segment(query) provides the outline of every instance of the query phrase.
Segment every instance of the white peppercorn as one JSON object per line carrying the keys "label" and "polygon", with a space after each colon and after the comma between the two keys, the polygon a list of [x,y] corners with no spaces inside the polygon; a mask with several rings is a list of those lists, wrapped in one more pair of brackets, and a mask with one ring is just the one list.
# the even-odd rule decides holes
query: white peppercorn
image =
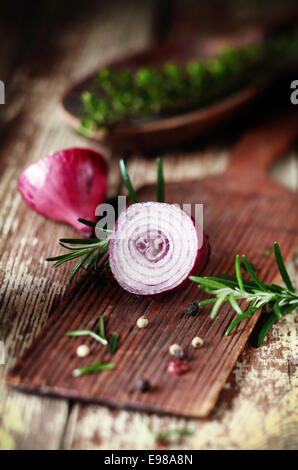
{"label": "white peppercorn", "polygon": [[76,351],[77,356],[80,357],[85,357],[89,354],[90,350],[88,346],[83,344],[79,346],[78,347]]}
{"label": "white peppercorn", "polygon": [[191,343],[191,344],[194,348],[198,348],[202,346],[203,346],[204,342],[203,339],[197,336],[198,337],[194,337]]}
{"label": "white peppercorn", "polygon": [[141,328],[145,328],[147,327],[149,323],[148,319],[144,316],[141,317],[137,320],[137,324],[138,328],[143,329]]}
{"label": "white peppercorn", "polygon": [[172,344],[169,349],[169,353],[173,356],[178,357],[180,354],[182,350],[181,346],[177,344]]}

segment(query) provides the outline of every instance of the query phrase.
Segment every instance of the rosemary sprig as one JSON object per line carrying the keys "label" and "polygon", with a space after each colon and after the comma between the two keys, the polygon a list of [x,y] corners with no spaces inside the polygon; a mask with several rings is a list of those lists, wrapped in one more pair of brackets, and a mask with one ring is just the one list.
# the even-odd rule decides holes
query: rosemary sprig
{"label": "rosemary sprig", "polygon": [[[285,266],[278,243],[275,242],[273,247],[277,266],[286,287],[279,286],[272,283],[268,285],[263,283],[256,274],[252,266],[243,254],[242,259],[243,265],[250,276],[251,280],[243,279],[241,273],[241,263],[240,256],[236,254],[235,263],[235,277],[226,275],[219,275],[216,277],[199,277],[191,276],[190,279],[199,284],[199,288],[203,289],[207,293],[214,296],[214,298],[199,302],[200,306],[212,304],[211,318],[214,319],[223,303],[228,302],[238,315],[229,326],[225,334],[229,335],[244,319],[249,318],[258,310],[268,304],[273,305],[273,311],[270,315],[259,334],[258,341],[258,345],[260,346],[268,332],[274,323],[285,315],[291,313],[294,309],[298,307],[298,293],[296,293]],[[243,312],[238,301],[246,301],[250,306]]]}
{"label": "rosemary sprig", "polygon": [[106,370],[114,369],[116,367],[115,364],[111,363],[103,363],[99,361],[95,363],[82,368],[76,369],[73,372],[73,376],[76,377],[87,374],[91,374],[95,372]]}
{"label": "rosemary sprig", "polygon": [[93,263],[96,270],[99,257],[107,251],[108,247],[108,237],[105,239],[66,239],[64,238],[59,240],[59,244],[64,248],[72,252],[48,258],[45,260],[55,262],[53,266],[54,268],[58,267],[67,262],[77,258],[80,258],[72,270],[69,279],[70,284],[81,266],[85,265],[85,269],[89,269],[89,268]]}

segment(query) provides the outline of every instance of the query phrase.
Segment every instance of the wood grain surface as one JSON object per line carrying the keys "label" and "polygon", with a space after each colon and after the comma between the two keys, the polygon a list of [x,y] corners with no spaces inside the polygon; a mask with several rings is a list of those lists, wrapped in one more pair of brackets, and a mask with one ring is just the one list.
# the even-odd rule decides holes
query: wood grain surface
{"label": "wood grain surface", "polygon": [[[3,12],[0,21],[7,20],[0,32],[3,46],[1,56],[1,77],[6,83],[6,105],[1,108],[1,132],[0,155],[1,176],[0,195],[1,236],[0,339],[5,342],[6,364],[0,367],[0,449],[151,449],[154,445],[144,425],[149,424],[154,431],[185,425],[194,432],[182,441],[172,439],[169,448],[198,449],[297,449],[297,371],[290,361],[292,343],[297,337],[297,324],[292,314],[276,325],[264,346],[258,350],[247,345],[236,363],[211,415],[206,419],[190,420],[129,411],[113,411],[103,406],[94,406],[71,401],[17,393],[3,387],[3,377],[15,360],[33,341],[61,300],[66,287],[67,269],[55,272],[43,259],[56,250],[56,240],[60,237],[74,235],[74,231],[67,226],[46,220],[30,211],[24,204],[16,191],[18,174],[25,166],[52,151],[76,145],[86,146],[85,140],[70,131],[63,123],[58,108],[59,98],[69,83],[69,79],[78,80],[93,70],[95,66],[151,44],[152,38],[152,10],[149,2],[86,2],[83,14],[80,2],[73,1],[71,10],[60,2],[51,0],[43,11],[44,2],[35,5],[36,11],[29,15],[27,1],[17,20],[13,10],[8,21]],[[194,144],[163,153],[166,181],[178,181],[220,173],[225,169],[229,156],[230,145],[235,139],[237,128],[235,123],[223,132],[218,132]],[[298,169],[297,150],[295,146],[272,170],[274,177],[291,190],[298,189]],[[136,187],[155,182],[155,162],[140,154],[134,154],[128,162],[129,170]],[[106,152],[110,165],[110,196],[119,191],[119,174],[116,169],[119,156]],[[297,279],[298,266],[296,257],[290,267],[292,276]],[[92,148],[102,149],[92,142]]]}

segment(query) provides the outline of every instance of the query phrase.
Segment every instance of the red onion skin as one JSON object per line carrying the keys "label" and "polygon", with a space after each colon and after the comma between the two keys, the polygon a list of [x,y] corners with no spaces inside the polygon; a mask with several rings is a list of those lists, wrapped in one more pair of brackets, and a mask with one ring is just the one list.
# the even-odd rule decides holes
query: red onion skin
{"label": "red onion skin", "polygon": [[[189,276],[194,275],[199,275],[203,270],[206,266],[209,260],[210,254],[210,250],[209,237],[203,232],[203,240],[202,245],[200,249],[198,249],[196,259],[193,267],[186,278],[178,285],[165,291],[159,293],[153,294],[144,294],[134,293],[134,295],[151,299],[158,299],[165,296],[165,295],[173,293],[180,290],[184,287],[186,287],[189,282]],[[191,216],[194,225],[195,227],[195,221]],[[114,277],[111,271],[111,277]],[[114,278],[116,281],[118,280]]]}
{"label": "red onion skin", "polygon": [[18,188],[25,202],[35,211],[51,219],[65,222],[80,230],[83,236],[89,236],[93,229],[77,221],[79,217],[96,222],[95,208],[104,201],[107,185],[107,164],[102,154],[93,150],[84,148],[70,148],[52,154],[32,164],[20,174]]}
{"label": "red onion skin", "polygon": [[[198,251],[196,260],[193,268],[189,276],[195,275],[199,275],[204,269],[208,263],[210,257],[211,247],[210,249],[209,237],[203,233],[203,242],[202,246]],[[180,288],[189,282],[189,279],[187,279],[175,289]]]}

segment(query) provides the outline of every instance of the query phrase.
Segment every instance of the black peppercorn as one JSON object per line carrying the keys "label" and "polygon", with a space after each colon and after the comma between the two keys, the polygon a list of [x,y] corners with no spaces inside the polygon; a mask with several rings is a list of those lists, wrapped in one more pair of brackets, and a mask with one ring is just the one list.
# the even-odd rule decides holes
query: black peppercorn
{"label": "black peppercorn", "polygon": [[150,389],[150,385],[149,381],[141,379],[137,381],[136,386],[137,389],[142,392],[146,392]]}
{"label": "black peppercorn", "polygon": [[199,309],[198,304],[196,302],[192,302],[187,306],[185,311],[187,315],[194,316],[198,313]]}

